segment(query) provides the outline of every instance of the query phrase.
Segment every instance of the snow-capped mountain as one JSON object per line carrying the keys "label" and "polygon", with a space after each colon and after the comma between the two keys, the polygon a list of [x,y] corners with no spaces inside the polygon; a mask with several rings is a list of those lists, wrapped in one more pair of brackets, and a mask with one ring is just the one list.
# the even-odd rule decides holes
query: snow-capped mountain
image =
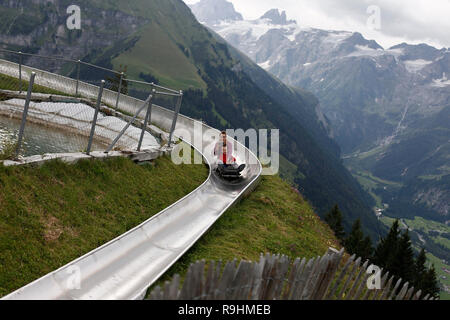
{"label": "snow-capped mountain", "polygon": [[[367,170],[386,180],[405,182],[410,202],[435,216],[449,217],[450,187],[441,178],[450,176],[450,153],[450,49],[437,49],[426,44],[410,45],[405,43],[386,49],[382,47],[375,41],[366,39],[358,32],[322,30],[300,26],[296,21],[288,20],[286,14],[274,8],[256,20],[232,19],[217,19],[205,24],[231,44],[247,55],[262,68],[268,71],[289,85],[309,90],[319,98],[323,112],[331,122],[335,138],[341,147],[350,167]],[[410,186],[425,186],[420,177],[437,177],[432,190],[439,190],[439,197],[432,206],[423,197],[431,187],[415,188]],[[205,7],[208,3],[227,2],[223,0],[202,0],[197,6]],[[192,7],[193,13],[198,15],[198,11]]]}
{"label": "snow-capped mountain", "polygon": [[[402,44],[385,50],[375,41],[365,39],[359,32],[331,31],[300,27],[294,20],[287,20],[286,13],[273,8],[257,20],[227,19],[220,20],[212,13],[213,23],[204,22],[211,28],[231,44],[245,53],[260,66],[290,85],[307,89],[316,94],[321,101],[323,110],[333,123],[337,139],[346,154],[362,148],[366,150],[379,145],[391,135],[397,124],[385,125],[384,121],[392,122],[394,113],[400,121],[406,101],[423,106],[417,112],[428,115],[441,111],[448,103],[450,53],[448,49],[439,50],[426,45],[412,45]],[[380,113],[389,113],[389,119],[379,119],[379,125],[374,128],[367,128],[367,121],[348,122],[347,113],[353,113],[353,108],[359,113],[378,104]],[[202,12],[210,12],[205,8],[213,3],[217,7],[224,7],[225,0],[202,0],[191,9],[201,21],[207,21]],[[235,11],[232,4],[228,3],[228,16],[241,15]],[[411,96],[410,91],[417,93]]]}

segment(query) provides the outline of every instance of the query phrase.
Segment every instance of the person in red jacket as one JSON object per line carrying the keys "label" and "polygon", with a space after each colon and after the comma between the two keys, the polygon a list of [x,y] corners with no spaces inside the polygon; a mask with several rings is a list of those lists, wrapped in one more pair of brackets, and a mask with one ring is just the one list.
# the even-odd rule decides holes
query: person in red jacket
{"label": "person in red jacket", "polygon": [[225,131],[221,131],[221,140],[216,143],[214,150],[214,155],[218,157],[219,162],[218,166],[222,169],[231,169],[229,168],[235,169],[238,173],[242,171],[245,167],[245,165],[237,166],[236,159],[233,155],[233,143],[227,139],[227,135]]}
{"label": "person in red jacket", "polygon": [[236,163],[236,159],[233,157],[232,153],[233,149],[233,145],[231,141],[228,141],[227,136],[225,131],[221,131],[221,139],[220,141],[216,143],[214,150],[214,155],[218,157],[219,162],[224,165],[231,165],[235,163]]}

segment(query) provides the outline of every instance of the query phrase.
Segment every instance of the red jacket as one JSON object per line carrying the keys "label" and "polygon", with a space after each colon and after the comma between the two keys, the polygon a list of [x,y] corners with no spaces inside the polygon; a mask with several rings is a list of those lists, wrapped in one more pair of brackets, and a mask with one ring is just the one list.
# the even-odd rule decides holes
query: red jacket
{"label": "red jacket", "polygon": [[223,164],[231,164],[236,162],[235,156],[234,158],[232,154],[233,146],[232,142],[227,141],[227,146],[226,148],[227,152],[223,152],[223,142],[221,141],[215,144],[214,153]]}
{"label": "red jacket", "polygon": [[220,160],[224,163],[222,164],[229,164],[228,162],[234,163],[236,162],[236,158],[232,156],[229,158],[228,158],[226,153],[223,153],[222,155],[222,159]]}

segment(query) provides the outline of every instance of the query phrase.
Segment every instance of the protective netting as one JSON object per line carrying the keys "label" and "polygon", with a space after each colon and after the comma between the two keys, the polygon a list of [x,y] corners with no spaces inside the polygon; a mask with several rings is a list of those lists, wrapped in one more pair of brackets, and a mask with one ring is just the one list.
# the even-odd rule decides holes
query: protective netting
{"label": "protective netting", "polygon": [[[88,133],[86,134],[90,127],[90,122],[93,117],[92,113],[93,109],[88,106],[84,106],[73,103],[41,102],[30,101],[25,131],[25,145],[30,144],[31,141],[39,140],[42,142],[36,143],[46,152],[58,151],[75,152],[79,152],[86,151],[88,140]],[[16,124],[12,127],[17,131],[23,116],[23,112],[25,103],[24,99],[13,98],[0,102],[0,113],[3,119],[8,119],[11,124]],[[98,138],[96,139],[96,148],[102,147]],[[29,155],[30,150],[24,149],[25,154]],[[37,129],[42,127],[44,130]]]}
{"label": "protective netting", "polygon": [[[21,53],[0,49],[0,139],[15,139],[22,118],[31,72],[36,73],[26,125],[24,146],[34,144],[37,136],[49,146],[40,148],[46,152],[54,152],[58,151],[71,152],[86,151],[100,91],[101,91],[101,102],[94,132],[93,146],[91,150],[106,150],[111,143],[115,142],[113,150],[135,150],[141,138],[143,124],[150,104],[144,105],[141,100],[145,100],[152,94],[152,111],[156,108],[155,104],[174,111],[181,98],[180,92],[150,83],[128,79],[125,70],[115,71],[88,63],[59,57],[47,57],[25,53]],[[158,146],[161,142],[147,131],[142,135],[142,150]],[[34,146],[31,151],[24,150],[21,154],[40,153]],[[164,124],[166,132],[171,125]],[[45,130],[39,130],[38,126],[45,127]]]}

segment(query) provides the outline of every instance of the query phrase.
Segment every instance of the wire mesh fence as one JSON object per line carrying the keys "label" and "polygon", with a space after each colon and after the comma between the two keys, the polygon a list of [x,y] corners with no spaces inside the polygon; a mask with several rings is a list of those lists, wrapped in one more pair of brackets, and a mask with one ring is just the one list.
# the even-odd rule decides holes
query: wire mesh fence
{"label": "wire mesh fence", "polygon": [[[151,124],[151,112],[153,106],[157,104],[171,111],[179,109],[182,93],[178,91],[143,81],[128,79],[125,69],[117,71],[78,60],[66,59],[62,57],[48,57],[40,55],[0,49],[0,116],[9,117],[8,125],[22,117],[26,95],[32,73],[36,73],[36,80],[32,87],[27,120],[30,123],[46,126],[49,139],[40,139],[53,141],[62,151],[89,151],[89,142],[91,133],[96,140],[91,142],[93,150],[132,150],[157,146],[162,143],[146,130],[146,123]],[[151,103],[144,105],[142,101],[152,95]],[[33,139],[27,135],[24,145],[30,144]],[[57,148],[45,147],[41,150],[52,150]],[[10,139],[18,134],[9,132]],[[102,90],[99,106],[96,102]],[[36,138],[41,136],[32,130]],[[32,148],[30,152],[37,152],[36,148]],[[66,139],[69,131],[71,139]],[[21,154],[30,154],[27,150]],[[95,115],[97,106],[99,112]],[[120,117],[116,115],[120,110]]]}
{"label": "wire mesh fence", "polygon": [[[153,89],[157,89],[163,106],[174,109],[174,104],[161,97],[166,94],[179,95],[179,91],[163,87],[153,83],[140,80],[129,79],[126,66],[122,67],[118,70],[113,70],[86,62],[79,60],[68,59],[61,57],[49,57],[35,54],[18,52],[2,49],[0,49],[0,58],[13,63],[17,66],[9,65],[11,66],[0,65],[0,74],[3,76],[8,75],[16,79],[23,79],[27,80],[29,72],[24,71],[23,66],[44,70],[62,76],[57,83],[51,83],[51,86],[44,86],[65,94],[69,94],[75,96],[89,96],[93,98],[94,94],[92,86],[98,87],[103,79],[105,82],[104,87],[106,91],[120,94],[115,96],[111,104],[112,107],[117,107],[121,95],[127,95],[138,99],[145,100]],[[19,81],[9,88],[12,90],[22,90],[26,87]],[[72,81],[64,81],[64,78],[77,81],[74,87]],[[156,104],[160,103],[156,100]]]}

